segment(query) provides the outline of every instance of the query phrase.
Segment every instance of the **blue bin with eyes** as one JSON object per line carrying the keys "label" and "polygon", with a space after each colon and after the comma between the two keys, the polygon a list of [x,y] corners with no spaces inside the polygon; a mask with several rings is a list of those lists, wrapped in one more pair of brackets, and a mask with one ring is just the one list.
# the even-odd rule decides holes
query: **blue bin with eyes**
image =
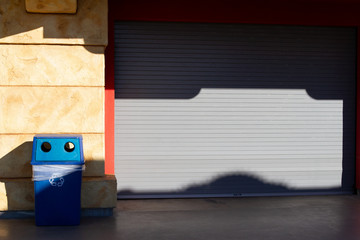
{"label": "blue bin with eyes", "polygon": [[34,136],[33,142],[32,157],[31,163],[33,170],[33,175],[35,198],[35,217],[36,225],[40,226],[59,225],[76,225],[80,224],[81,208],[81,192],[82,172],[84,164],[82,135],[59,134],[51,135],[39,134]]}

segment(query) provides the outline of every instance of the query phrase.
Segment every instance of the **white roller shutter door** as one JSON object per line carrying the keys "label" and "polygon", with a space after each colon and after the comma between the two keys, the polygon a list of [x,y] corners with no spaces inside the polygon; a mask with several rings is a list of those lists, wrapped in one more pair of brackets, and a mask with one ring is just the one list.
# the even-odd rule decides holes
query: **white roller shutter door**
{"label": "white roller shutter door", "polygon": [[117,22],[115,26],[115,170],[118,183],[119,198],[269,195],[293,194],[346,193],[353,191],[355,158],[355,124],[356,28],[290,26],[223,24],[133,22]]}

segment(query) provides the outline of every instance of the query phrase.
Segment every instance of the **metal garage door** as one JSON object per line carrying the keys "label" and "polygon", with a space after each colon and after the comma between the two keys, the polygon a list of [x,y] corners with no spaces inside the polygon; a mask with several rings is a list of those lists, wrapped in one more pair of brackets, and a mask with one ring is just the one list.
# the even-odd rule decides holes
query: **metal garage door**
{"label": "metal garage door", "polygon": [[355,96],[356,28],[292,26],[137,22],[117,22],[115,26],[115,135],[115,170],[118,181],[118,194],[119,198],[138,197],[174,197],[263,195],[345,193],[353,192],[355,156]]}

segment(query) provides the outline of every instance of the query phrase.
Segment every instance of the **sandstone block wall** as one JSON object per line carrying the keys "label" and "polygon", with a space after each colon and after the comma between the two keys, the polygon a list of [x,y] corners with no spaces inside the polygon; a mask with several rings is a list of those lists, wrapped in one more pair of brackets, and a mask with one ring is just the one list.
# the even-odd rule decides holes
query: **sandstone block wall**
{"label": "sandstone block wall", "polygon": [[64,0],[60,1],[54,0],[25,0],[25,4],[27,12],[40,13],[76,13],[77,5],[77,0]]}
{"label": "sandstone block wall", "polygon": [[[32,185],[27,180],[31,178],[32,172],[30,163],[31,157],[32,138],[35,134],[44,133],[73,133],[82,134],[84,139],[84,151],[86,166],[84,177],[95,177],[97,183],[114,184],[115,178],[110,181],[104,174],[104,70],[105,66],[104,53],[107,42],[107,0],[78,0],[76,14],[54,14],[30,13],[26,11],[25,0],[0,0],[0,47],[0,195],[0,209],[7,209],[8,200],[12,198],[6,190],[4,183],[10,186],[18,184],[20,187],[15,191],[17,197],[30,198],[28,192]],[[116,199],[116,188],[106,192],[110,193],[112,199]],[[86,189],[97,191],[96,187],[92,188],[89,182]],[[62,0],[51,0],[52,5],[57,2],[61,5]],[[100,204],[92,204],[91,207],[105,207]],[[87,207],[87,199],[83,200],[83,205]],[[21,210],[21,203],[17,205],[16,209]],[[28,205],[24,204],[24,209],[29,209]],[[6,204],[3,197],[7,196]],[[94,196],[99,195],[93,192]]]}

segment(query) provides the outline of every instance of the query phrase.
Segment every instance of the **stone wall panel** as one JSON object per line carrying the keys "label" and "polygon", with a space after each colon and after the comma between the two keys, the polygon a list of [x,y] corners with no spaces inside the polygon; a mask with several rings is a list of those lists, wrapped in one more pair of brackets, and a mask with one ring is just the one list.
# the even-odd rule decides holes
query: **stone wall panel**
{"label": "stone wall panel", "polygon": [[77,0],[25,0],[26,9],[28,12],[39,13],[76,13],[77,7]]}
{"label": "stone wall panel", "polygon": [[33,44],[75,44],[98,45],[107,46],[107,13],[108,11],[107,0],[78,0],[78,8],[76,14],[47,14],[27,13],[25,7],[25,0],[0,0],[0,30],[0,43]]}
{"label": "stone wall panel", "polygon": [[15,133],[37,133],[104,133],[104,89],[99,87],[88,87],[84,88],[80,87],[0,87],[0,95],[2,96],[0,100],[0,133],[4,134]]}
{"label": "stone wall panel", "polygon": [[9,45],[5,44],[0,46],[0,85],[23,86],[104,86],[104,47],[87,46],[89,47],[77,46],[38,45]]}

